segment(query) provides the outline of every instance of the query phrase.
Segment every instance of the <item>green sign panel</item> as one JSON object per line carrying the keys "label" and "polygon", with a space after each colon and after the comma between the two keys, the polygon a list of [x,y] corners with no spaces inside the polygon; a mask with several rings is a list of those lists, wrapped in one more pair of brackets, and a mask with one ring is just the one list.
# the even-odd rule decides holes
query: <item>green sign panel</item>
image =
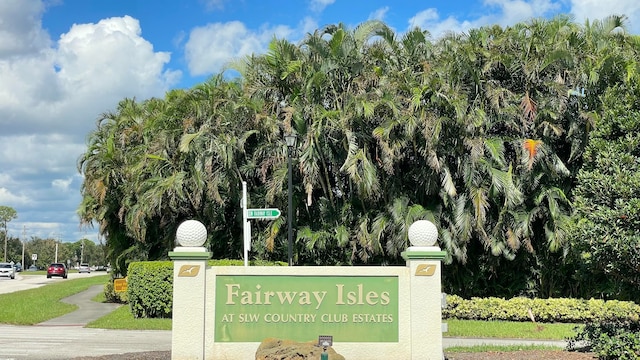
{"label": "green sign panel", "polygon": [[278,218],[281,214],[280,210],[275,208],[266,208],[264,209],[247,209],[247,217],[251,219],[251,218],[256,219],[273,219]]}
{"label": "green sign panel", "polygon": [[319,335],[332,335],[335,342],[398,342],[398,321],[399,293],[397,276],[267,276],[245,275],[216,275],[215,315],[215,342],[260,342],[267,337],[275,337],[300,341],[317,340]]}

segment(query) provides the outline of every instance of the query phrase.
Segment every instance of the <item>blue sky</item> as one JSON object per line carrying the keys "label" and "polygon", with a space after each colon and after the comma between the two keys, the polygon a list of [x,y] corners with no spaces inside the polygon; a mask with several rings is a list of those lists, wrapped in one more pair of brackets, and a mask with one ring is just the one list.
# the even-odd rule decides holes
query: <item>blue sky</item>
{"label": "blue sky", "polygon": [[162,97],[166,91],[175,88],[189,88],[222,70],[227,62],[254,53],[263,53],[272,37],[285,38],[296,43],[309,33],[328,24],[343,23],[351,27],[369,19],[381,19],[399,33],[416,26],[429,30],[435,38],[448,31],[461,32],[481,26],[496,24],[507,26],[536,17],[551,17],[560,13],[570,14],[579,24],[588,19],[600,19],[612,13],[628,15],[631,33],[640,33],[640,3],[636,0],[467,0],[461,1],[371,0],[15,0],[0,0],[0,205],[10,206],[17,210],[18,218],[9,223],[9,236],[53,237],[65,242],[75,242],[84,237],[97,241],[96,229],[81,229],[76,215],[82,178],[77,170],[77,160],[84,151],[86,138],[101,113],[113,110],[120,100],[130,96],[140,100],[152,97]]}

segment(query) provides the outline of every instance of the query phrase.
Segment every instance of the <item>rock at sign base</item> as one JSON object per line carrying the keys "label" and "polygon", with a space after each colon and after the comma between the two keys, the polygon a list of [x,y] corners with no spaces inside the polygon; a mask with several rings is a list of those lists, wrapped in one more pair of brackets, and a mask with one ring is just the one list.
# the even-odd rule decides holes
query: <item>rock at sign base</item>
{"label": "rock at sign base", "polygon": [[[274,338],[267,338],[262,341],[256,353],[255,360],[294,360],[315,359],[319,359],[320,355],[323,351],[323,348],[317,345],[317,341],[302,342],[298,342],[291,340],[286,340]],[[337,353],[333,348],[329,347],[327,350],[329,360],[346,360],[343,356]]]}

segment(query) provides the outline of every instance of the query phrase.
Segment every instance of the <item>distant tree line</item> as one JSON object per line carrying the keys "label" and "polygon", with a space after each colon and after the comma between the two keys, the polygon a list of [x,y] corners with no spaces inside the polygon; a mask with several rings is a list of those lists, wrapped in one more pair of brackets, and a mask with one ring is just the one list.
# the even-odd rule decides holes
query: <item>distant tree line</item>
{"label": "distant tree line", "polygon": [[[56,239],[52,238],[42,238],[34,236],[23,242],[20,238],[9,236],[7,243],[7,262],[20,263],[25,271],[33,264],[39,269],[43,269],[55,261],[56,243],[58,243],[58,262],[67,264],[72,267],[77,266],[80,262],[88,263],[92,266],[108,266],[108,260],[106,257],[107,252],[104,244],[98,244],[88,239],[80,240],[76,242],[60,242]],[[0,254],[4,257],[4,252],[0,250]],[[31,259],[35,253],[36,260]],[[24,264],[22,259],[24,249]]]}
{"label": "distant tree line", "polygon": [[[101,115],[89,137],[87,151],[78,161],[84,180],[79,214],[86,225],[97,223],[105,239],[110,262],[123,274],[129,261],[164,259],[175,244],[175,231],[182,220],[195,219],[206,224],[209,234],[207,245],[216,258],[242,258],[241,182],[246,180],[250,195],[249,208],[272,207],[287,210],[287,149],[283,138],[288,132],[298,135],[293,174],[295,223],[294,260],[299,265],[404,264],[400,254],[408,247],[407,227],[417,219],[430,219],[439,228],[439,244],[448,254],[443,272],[445,291],[463,296],[567,296],[640,299],[640,273],[634,255],[638,248],[638,153],[639,37],[627,34],[623,15],[577,25],[567,15],[550,19],[535,19],[508,27],[488,26],[433,39],[427,30],[416,28],[400,35],[380,21],[367,21],[350,30],[344,24],[330,25],[308,34],[299,44],[274,38],[266,54],[249,56],[229,66],[241,75],[231,79],[219,74],[192,88],[171,90],[161,99],[123,99],[115,110]],[[252,259],[285,260],[287,249],[286,216],[272,221],[252,221]]]}

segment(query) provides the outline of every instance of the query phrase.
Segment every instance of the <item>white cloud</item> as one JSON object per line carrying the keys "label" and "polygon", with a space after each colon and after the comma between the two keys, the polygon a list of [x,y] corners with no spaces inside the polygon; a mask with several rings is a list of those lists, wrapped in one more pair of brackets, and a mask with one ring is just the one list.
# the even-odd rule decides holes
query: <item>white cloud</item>
{"label": "white cloud", "polygon": [[326,7],[334,3],[336,1],[334,0],[311,0],[310,2],[310,6],[309,6],[312,11],[319,12],[323,11]]}
{"label": "white cloud", "polygon": [[9,174],[4,174],[0,173],[0,187],[6,187],[15,184],[14,180],[12,178]]}
{"label": "white cloud", "polygon": [[171,57],[169,53],[155,51],[152,44],[143,37],[139,21],[129,16],[107,18],[95,23],[75,24],[57,39],[52,40],[42,25],[42,17],[45,10],[44,2],[39,0],[0,0],[0,112],[0,204],[15,207],[19,221],[12,222],[13,231],[24,226],[46,228],[68,233],[69,240],[79,232],[76,210],[81,200],[79,190],[82,180],[77,171],[77,160],[85,150],[85,139],[88,133],[95,128],[95,122],[101,113],[114,109],[123,97],[134,97],[140,100],[155,96],[161,96],[178,81],[182,73],[165,69]]}
{"label": "white cloud", "polygon": [[83,138],[94,126],[96,118],[101,112],[112,109],[124,97],[134,97],[145,98],[162,94],[177,82],[180,72],[162,70],[171,55],[163,52],[154,52],[151,44],[142,38],[138,20],[126,17],[105,19],[95,24],[77,24],[60,37],[56,48],[43,48],[29,56],[21,55],[0,57],[0,78],[7,80],[0,82],[0,125],[3,129],[3,135],[15,133],[48,133],[59,131],[77,134]]}
{"label": "white cloud", "polygon": [[484,0],[483,15],[475,18],[461,19],[451,16],[442,19],[437,9],[431,8],[422,11],[418,13],[413,17],[409,19],[409,29],[417,26],[430,32],[433,37],[437,38],[449,32],[453,32],[458,33],[465,32],[473,28],[496,24],[503,26],[512,25],[519,22],[529,20],[533,18],[546,16],[561,9],[560,2],[555,2],[551,0],[533,0],[529,1],[521,0]]}
{"label": "white cloud", "polygon": [[[228,62],[237,59],[256,53],[264,53],[270,41],[274,38],[287,38],[296,32],[286,25],[274,26],[265,25],[257,31],[252,31],[239,21],[234,21],[226,23],[215,23],[193,29],[185,46],[185,55],[191,75],[207,75],[221,71]],[[305,26],[309,25],[306,20],[301,25]]]}
{"label": "white cloud", "polygon": [[495,18],[495,23],[503,26],[512,25],[518,22],[525,21],[534,18],[546,16],[561,9],[560,3],[549,0],[532,0],[528,1],[520,0],[485,0],[484,4],[490,7],[496,7],[499,11],[492,16],[487,17],[490,18]]}
{"label": "white cloud", "polygon": [[478,25],[475,24],[479,21],[474,22],[466,21],[459,21],[453,17],[449,17],[445,19],[440,19],[437,9],[431,8],[418,13],[413,17],[409,19],[409,29],[413,29],[414,27],[418,27],[424,30],[428,30],[433,37],[437,38],[449,32],[464,32]]}
{"label": "white cloud", "polygon": [[600,20],[610,15],[625,15],[629,17],[628,25],[632,33],[637,34],[640,32],[640,2],[637,0],[620,0],[612,1],[590,0],[571,0],[571,13],[574,15],[577,22],[582,23],[587,19],[592,21],[597,19]]}
{"label": "white cloud", "polygon": [[[443,19],[436,8],[429,8],[419,12],[408,21],[410,29],[417,26],[430,32],[433,37],[437,38],[449,32],[461,33],[473,28],[496,24],[503,26],[507,26],[535,18],[552,16],[562,11],[563,0],[554,1],[550,0],[483,0],[483,15],[473,18],[461,19],[450,16]],[[571,12],[574,16],[576,22],[583,23],[585,19],[601,19],[612,14],[623,14],[629,17],[628,25],[632,33],[637,34],[640,30],[640,2],[636,0],[620,0],[613,2],[609,2],[598,0],[571,0]]]}
{"label": "white cloud", "polygon": [[305,35],[309,33],[312,33],[319,28],[319,26],[316,20],[310,17],[305,17],[300,24],[299,28],[301,29],[301,33]]}
{"label": "white cloud", "polygon": [[20,205],[25,205],[31,203],[30,199],[22,195],[17,195],[12,193],[9,189],[2,187],[0,190],[0,203],[4,206],[16,207]]}
{"label": "white cloud", "polygon": [[218,71],[226,65],[232,59],[246,56],[256,52],[262,52],[264,49],[264,44],[259,35],[248,30],[243,23],[236,21],[225,23],[215,23],[193,29],[185,46],[185,53],[191,75],[203,75],[213,73]]}
{"label": "white cloud", "polygon": [[52,187],[57,190],[63,191],[64,192],[68,192],[70,186],[72,182],[72,178],[67,178],[65,179],[54,179],[52,182]]}
{"label": "white cloud", "polygon": [[36,174],[45,172],[54,173],[76,173],[76,164],[75,162],[84,151],[85,145],[81,143],[74,142],[72,136],[57,134],[50,135],[27,135],[0,137],[0,164],[3,164],[5,170],[11,169],[10,175],[15,178],[20,177],[30,177]]}
{"label": "white cloud", "polygon": [[369,19],[374,19],[384,21],[385,17],[389,10],[389,7],[387,6],[378,9],[369,15]]}
{"label": "white cloud", "polygon": [[20,1],[18,5],[17,1],[0,1],[0,35],[0,58],[7,56],[12,56],[36,53],[41,49],[49,46],[50,41],[47,33],[42,29],[40,19],[44,9],[44,4],[39,1]]}
{"label": "white cloud", "polygon": [[[74,25],[69,32],[61,36],[55,64],[60,68],[58,75],[68,99],[73,98],[69,95],[80,93],[82,104],[89,102],[96,106],[95,96],[100,95],[101,101],[109,100],[113,103],[124,97],[137,96],[143,98],[161,94],[175,84],[180,76],[179,72],[162,70],[170,59],[170,54],[165,52],[154,52],[153,45],[141,37],[141,28],[138,20],[128,16],[105,19],[95,24]],[[74,106],[80,105],[79,99],[75,97]],[[92,105],[92,109],[100,108]]]}

